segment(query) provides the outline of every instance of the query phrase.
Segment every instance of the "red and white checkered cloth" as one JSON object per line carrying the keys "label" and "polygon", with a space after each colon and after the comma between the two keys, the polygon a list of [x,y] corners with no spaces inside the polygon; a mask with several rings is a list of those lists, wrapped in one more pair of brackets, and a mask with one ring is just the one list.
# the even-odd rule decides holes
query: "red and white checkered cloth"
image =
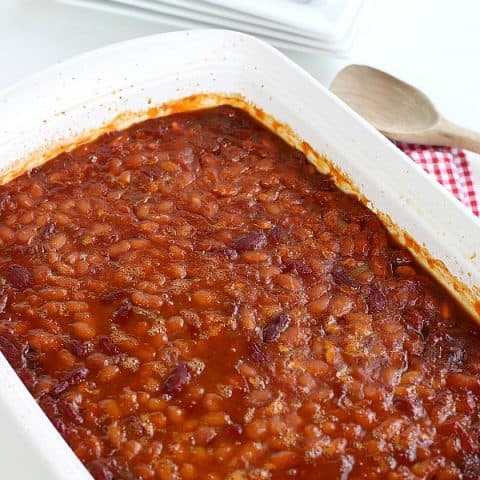
{"label": "red and white checkered cloth", "polygon": [[465,151],[460,149],[447,147],[431,147],[400,142],[393,142],[427,172],[430,174],[459,200],[471,210],[476,215],[480,217],[479,204],[475,190],[473,175]]}

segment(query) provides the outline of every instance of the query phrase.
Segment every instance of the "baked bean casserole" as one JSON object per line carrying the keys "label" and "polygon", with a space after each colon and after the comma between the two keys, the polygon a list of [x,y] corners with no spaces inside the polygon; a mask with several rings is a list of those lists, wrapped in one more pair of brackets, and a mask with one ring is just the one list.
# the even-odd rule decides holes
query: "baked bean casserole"
{"label": "baked bean casserole", "polygon": [[223,106],[146,121],[105,135],[28,172],[0,188],[0,349],[35,399],[96,480],[150,480],[427,479],[431,480],[478,479],[480,475],[480,330],[437,283],[417,265],[408,252],[393,241],[377,217],[353,197],[338,190],[330,177],[319,174],[303,155],[237,108]]}

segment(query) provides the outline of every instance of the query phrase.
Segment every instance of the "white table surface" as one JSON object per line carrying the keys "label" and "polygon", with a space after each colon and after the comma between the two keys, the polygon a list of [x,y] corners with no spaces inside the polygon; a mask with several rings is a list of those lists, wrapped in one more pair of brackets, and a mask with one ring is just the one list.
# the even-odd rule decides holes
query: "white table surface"
{"label": "white table surface", "polygon": [[[480,131],[480,0],[368,0],[359,25],[354,47],[349,58],[341,60],[322,55],[285,52],[294,60],[327,86],[336,72],[347,63],[366,63],[382,68],[420,87],[433,99],[443,113],[452,120]],[[98,12],[56,3],[52,0],[0,0],[0,89],[25,76],[78,53],[117,41],[170,30],[168,26],[135,19]],[[22,447],[11,437],[8,443],[0,434],[0,443],[3,478],[17,479],[36,478],[22,453]],[[480,181],[480,161],[476,156],[472,161],[478,188]]]}

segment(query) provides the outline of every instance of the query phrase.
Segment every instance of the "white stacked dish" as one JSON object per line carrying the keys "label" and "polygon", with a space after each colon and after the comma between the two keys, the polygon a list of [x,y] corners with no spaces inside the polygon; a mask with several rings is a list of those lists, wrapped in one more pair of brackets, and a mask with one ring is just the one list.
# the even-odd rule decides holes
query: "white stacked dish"
{"label": "white stacked dish", "polygon": [[331,53],[340,56],[347,53],[352,43],[358,17],[365,0],[266,0],[259,2],[255,0],[59,0],[66,3],[143,19],[182,28],[194,28],[217,27],[240,31],[258,36],[276,47],[295,51]]}

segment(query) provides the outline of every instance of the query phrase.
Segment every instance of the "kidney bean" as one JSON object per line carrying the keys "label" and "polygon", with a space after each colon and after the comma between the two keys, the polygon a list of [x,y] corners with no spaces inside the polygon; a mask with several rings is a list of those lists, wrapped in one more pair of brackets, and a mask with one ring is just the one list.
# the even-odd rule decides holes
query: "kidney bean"
{"label": "kidney bean", "polygon": [[252,341],[249,345],[250,355],[251,359],[258,363],[262,363],[266,361],[267,359],[266,353],[262,350],[260,346],[256,341]]}
{"label": "kidney bean", "polygon": [[169,395],[175,396],[181,393],[182,391],[191,380],[191,376],[190,372],[186,363],[180,362],[174,369],[170,374],[166,380],[163,387],[163,392]]}
{"label": "kidney bean", "polygon": [[70,343],[71,349],[73,354],[80,358],[83,358],[87,357],[90,352],[91,348],[88,344],[82,343],[76,340],[71,340]]}
{"label": "kidney bean", "polygon": [[56,429],[64,439],[68,440],[68,428],[65,422],[60,418],[55,418],[51,420]]}
{"label": "kidney bean", "polygon": [[74,422],[78,424],[82,424],[84,422],[83,418],[80,413],[78,406],[75,402],[70,399],[62,398],[59,403],[60,408],[62,412]]}
{"label": "kidney bean", "polygon": [[50,394],[53,396],[57,396],[64,392],[71,386],[77,385],[85,380],[88,375],[89,371],[87,368],[83,367],[72,372],[68,377],[61,381],[51,390]]}
{"label": "kidney bean", "polygon": [[370,290],[370,292],[367,297],[366,301],[368,308],[369,313],[377,313],[382,311],[385,309],[387,301],[385,294],[377,286],[373,285]]}
{"label": "kidney bean", "polygon": [[24,384],[28,390],[32,391],[34,388],[36,384],[36,378],[34,372],[29,368],[27,368],[23,367],[25,368],[21,368],[16,372],[20,379]]}
{"label": "kidney bean", "polygon": [[30,369],[35,369],[39,367],[39,352],[34,347],[29,345],[25,345],[25,347],[22,352],[24,361],[23,362],[26,367]]}
{"label": "kidney bean", "polygon": [[59,413],[58,405],[57,404],[56,400],[49,395],[47,394],[43,394],[38,400],[38,402],[41,407],[46,414],[50,419],[54,419]]}
{"label": "kidney bean", "polygon": [[288,273],[291,272],[299,275],[303,277],[309,277],[314,273],[312,269],[309,265],[304,262],[297,260],[287,260],[283,262],[283,271]]}
{"label": "kidney bean", "polygon": [[250,250],[257,250],[262,248],[266,246],[267,240],[266,235],[262,232],[252,232],[247,235],[236,240],[234,244],[233,243],[233,247],[238,253]]}
{"label": "kidney bean", "polygon": [[290,317],[286,313],[282,312],[267,324],[263,331],[263,341],[267,343],[271,343],[275,342],[279,339],[281,334],[287,329],[291,321]]}
{"label": "kidney bean", "polygon": [[8,300],[8,296],[6,295],[0,295],[0,313],[3,313],[5,310],[7,306]]}
{"label": "kidney bean", "polygon": [[83,367],[78,369],[71,373],[71,374],[68,379],[70,385],[76,385],[84,381],[88,375],[89,372],[88,369]]}
{"label": "kidney bean", "polygon": [[410,265],[413,261],[412,257],[407,251],[403,250],[395,250],[391,251],[389,256],[392,265],[397,266]]}
{"label": "kidney bean", "polygon": [[113,474],[109,468],[104,464],[100,461],[96,461],[89,466],[89,470],[95,480],[114,480],[114,478]]}
{"label": "kidney bean", "polygon": [[131,302],[129,301],[125,301],[115,312],[113,316],[113,321],[121,323],[127,321],[133,314],[133,306]]}
{"label": "kidney bean", "polygon": [[287,233],[285,231],[281,226],[275,225],[277,226],[272,227],[269,232],[269,235],[273,243],[278,244],[286,243],[288,239]]}
{"label": "kidney bean", "polygon": [[5,338],[0,336],[0,350],[9,362],[16,365],[21,361],[22,355],[22,350],[12,343],[12,342]]}
{"label": "kidney bean", "polygon": [[119,301],[125,298],[126,295],[124,291],[120,290],[115,290],[104,293],[100,297],[100,302],[107,304],[114,303]]}
{"label": "kidney bean", "polygon": [[120,353],[121,352],[117,345],[111,341],[113,340],[106,336],[102,336],[98,338],[99,344],[106,353],[110,355],[116,355]]}
{"label": "kidney bean", "polygon": [[335,282],[340,285],[345,285],[350,287],[356,289],[360,287],[360,283],[349,275],[345,271],[340,268],[339,268],[332,270],[332,276]]}
{"label": "kidney bean", "polygon": [[54,222],[48,222],[43,228],[41,234],[43,238],[47,239],[51,237],[55,232],[56,230],[56,226]]}
{"label": "kidney bean", "polygon": [[238,256],[238,251],[233,248],[225,247],[217,250],[215,251],[227,258],[232,260],[237,258]]}
{"label": "kidney bean", "polygon": [[33,284],[33,279],[31,274],[29,270],[22,266],[16,265],[12,265],[7,274],[7,279],[14,288],[22,290],[31,287]]}
{"label": "kidney bean", "polygon": [[319,191],[324,192],[329,192],[334,191],[336,190],[336,186],[332,177],[328,176],[320,175],[316,175],[315,184],[316,187]]}

